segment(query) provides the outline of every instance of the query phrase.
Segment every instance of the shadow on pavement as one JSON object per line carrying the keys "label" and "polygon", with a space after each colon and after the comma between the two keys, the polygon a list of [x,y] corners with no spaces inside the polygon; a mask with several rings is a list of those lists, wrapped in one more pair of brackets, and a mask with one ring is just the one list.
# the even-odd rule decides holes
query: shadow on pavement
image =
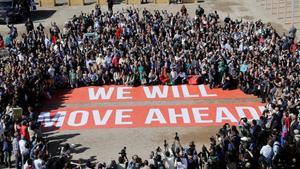
{"label": "shadow on pavement", "polygon": [[[67,134],[61,134],[57,135],[58,132],[47,132],[49,133],[45,133],[47,139],[50,140],[49,145],[48,143],[49,149],[49,153],[53,156],[59,155],[60,152],[59,151],[60,149],[59,148],[63,146],[67,143],[68,139],[70,139],[79,135],[80,135],[79,133]],[[73,153],[77,154],[82,153],[89,149],[88,147],[84,147],[80,144],[76,144],[71,150],[72,155]]]}
{"label": "shadow on pavement", "polygon": [[[64,146],[68,143],[69,139],[73,138],[81,134],[76,132],[72,133],[62,133],[59,131],[59,127],[52,126],[54,127],[46,128],[42,128],[44,137],[49,141],[48,144],[49,148],[48,149],[51,156],[56,156],[60,154],[60,148]],[[38,112],[51,112],[52,110],[56,110],[64,107],[65,105],[64,104],[67,99],[68,101],[68,96],[72,91],[72,89],[57,89],[54,93],[51,98],[46,98],[41,101],[39,106],[37,109]],[[71,154],[76,153],[74,154],[83,153],[90,148],[84,147],[80,144],[76,144],[75,146],[74,144],[72,149],[71,147]],[[55,117],[52,115],[50,115],[50,119],[52,119]]]}
{"label": "shadow on pavement", "polygon": [[31,19],[34,21],[46,19],[51,17],[56,11],[57,10],[36,10],[38,11],[33,11],[31,15]]}

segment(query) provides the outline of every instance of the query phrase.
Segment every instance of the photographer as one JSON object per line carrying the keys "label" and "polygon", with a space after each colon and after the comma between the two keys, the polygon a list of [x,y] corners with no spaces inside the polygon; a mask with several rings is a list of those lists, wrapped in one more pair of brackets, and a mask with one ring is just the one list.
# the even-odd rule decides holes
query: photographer
{"label": "photographer", "polygon": [[249,123],[247,118],[245,117],[243,118],[241,118],[238,125],[241,132],[242,136],[249,137],[251,133],[250,134],[250,129],[251,125]]}
{"label": "photographer", "polygon": [[124,147],[119,154],[120,154],[119,159],[118,157],[118,161],[117,168],[120,169],[126,169],[128,166],[128,160],[126,151],[126,147]]}
{"label": "photographer", "polygon": [[173,153],[176,157],[178,153],[179,154],[181,152],[182,152],[183,147],[181,146],[180,139],[177,132],[176,131],[174,141],[171,148],[173,152]]}

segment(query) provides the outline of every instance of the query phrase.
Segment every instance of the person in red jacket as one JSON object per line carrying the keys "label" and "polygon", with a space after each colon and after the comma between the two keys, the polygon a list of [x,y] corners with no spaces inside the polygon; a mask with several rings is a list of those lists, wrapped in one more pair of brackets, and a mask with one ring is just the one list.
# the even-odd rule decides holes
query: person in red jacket
{"label": "person in red jacket", "polygon": [[170,81],[170,77],[167,72],[166,68],[163,68],[163,69],[160,75],[160,80],[162,84],[168,84]]}
{"label": "person in red jacket", "polygon": [[120,27],[117,27],[115,35],[116,35],[117,39],[120,39],[123,31],[122,27],[118,26]]}
{"label": "person in red jacket", "polygon": [[28,141],[30,141],[30,136],[28,130],[28,126],[27,122],[23,121],[20,128],[20,132],[21,138],[22,136]]}

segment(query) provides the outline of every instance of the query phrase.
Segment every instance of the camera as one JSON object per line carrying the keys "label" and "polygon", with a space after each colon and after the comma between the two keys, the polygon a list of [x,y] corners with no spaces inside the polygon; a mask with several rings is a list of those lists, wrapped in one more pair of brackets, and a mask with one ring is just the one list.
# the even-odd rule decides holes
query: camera
{"label": "camera", "polygon": [[119,154],[122,156],[120,157],[126,157],[127,156],[126,149],[126,145],[121,151]]}

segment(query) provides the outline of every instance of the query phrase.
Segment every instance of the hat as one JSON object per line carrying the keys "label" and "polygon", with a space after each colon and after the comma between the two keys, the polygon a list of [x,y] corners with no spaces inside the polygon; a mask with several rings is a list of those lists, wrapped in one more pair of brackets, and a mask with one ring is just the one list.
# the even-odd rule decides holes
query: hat
{"label": "hat", "polygon": [[241,141],[248,142],[252,139],[249,137],[243,137],[242,136]]}
{"label": "hat", "polygon": [[242,136],[241,141],[247,141],[247,137],[243,137]]}

